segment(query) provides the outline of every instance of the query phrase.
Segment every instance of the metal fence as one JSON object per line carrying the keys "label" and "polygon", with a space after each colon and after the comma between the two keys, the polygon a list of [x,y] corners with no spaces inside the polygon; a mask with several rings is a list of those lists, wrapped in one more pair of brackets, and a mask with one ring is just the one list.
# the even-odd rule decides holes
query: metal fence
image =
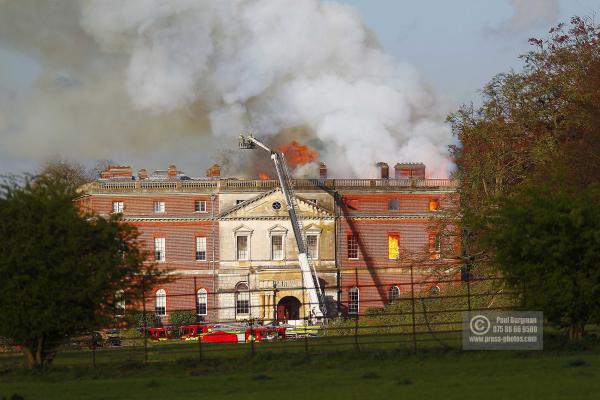
{"label": "metal fence", "polygon": [[[243,319],[238,314],[235,318],[214,320],[198,314],[198,309],[181,309],[170,313],[170,321],[156,317],[155,310],[128,310],[108,329],[70,339],[59,346],[54,364],[71,365],[83,365],[175,362],[193,357],[199,360],[228,357],[251,357],[261,353],[298,352],[308,355],[319,353],[348,351],[393,350],[416,352],[439,348],[461,348],[462,316],[464,311],[513,309],[519,306],[523,300],[522,296],[502,278],[492,276],[484,277],[438,279],[432,288],[430,278],[397,285],[408,285],[397,293],[386,284],[385,290],[392,295],[383,303],[377,285],[359,286],[365,294],[358,299],[358,314],[348,314],[348,306],[335,309],[325,321],[301,315],[290,315],[298,319],[272,318],[275,308],[270,319],[259,318],[261,304],[247,304],[253,318]],[[4,345],[0,353],[0,366],[21,365],[22,361],[17,347]],[[197,299],[197,292],[166,295],[167,303],[183,297]],[[242,302],[212,311],[212,315],[219,315],[220,311],[243,306]],[[258,290],[247,290],[248,298],[265,292]]]}

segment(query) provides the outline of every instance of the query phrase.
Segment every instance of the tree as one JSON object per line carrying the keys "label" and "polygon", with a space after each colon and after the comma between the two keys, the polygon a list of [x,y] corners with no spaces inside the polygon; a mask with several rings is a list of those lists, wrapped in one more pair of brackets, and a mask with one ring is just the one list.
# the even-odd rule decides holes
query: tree
{"label": "tree", "polygon": [[62,182],[71,190],[76,190],[81,186],[98,178],[101,172],[105,170],[110,165],[116,163],[108,159],[103,159],[97,160],[93,168],[88,169],[82,164],[76,161],[66,159],[58,157],[45,161],[38,172],[38,176],[44,176],[50,179]]}
{"label": "tree", "polygon": [[56,349],[71,336],[83,334],[104,326],[114,318],[115,311],[123,301],[134,302],[140,299],[143,287],[149,288],[160,279],[160,272],[152,265],[144,262],[146,255],[140,248],[136,227],[123,223],[118,215],[106,219],[96,215],[81,215],[74,203],[74,190],[68,183],[46,175],[32,180],[26,177],[7,179],[0,186],[0,251],[2,255],[0,259],[0,307],[3,311],[0,316],[0,336],[8,339],[22,348],[28,368],[43,366],[51,362]]}
{"label": "tree", "polygon": [[572,340],[581,338],[586,323],[600,321],[600,269],[597,264],[600,257],[600,210],[598,206],[600,198],[600,187],[595,185],[575,194],[552,187],[527,185],[512,195],[502,200],[484,239],[494,250],[494,260],[504,275],[519,289],[523,284],[525,307],[542,310],[546,319],[560,327],[566,327]]}
{"label": "tree", "polygon": [[481,239],[490,225],[489,218],[499,208],[499,199],[517,191],[524,185],[552,182],[559,189],[577,193],[591,184],[600,182],[600,93],[597,88],[600,81],[600,28],[592,19],[573,17],[569,25],[561,24],[551,29],[547,38],[530,40],[533,50],[522,56],[524,67],[522,71],[496,75],[482,91],[482,104],[478,107],[466,104],[447,118],[461,144],[450,149],[458,168],[455,176],[460,181],[461,211],[463,222],[472,234],[471,252],[478,254],[477,264],[481,266],[489,265],[494,256],[491,248],[485,246]]}

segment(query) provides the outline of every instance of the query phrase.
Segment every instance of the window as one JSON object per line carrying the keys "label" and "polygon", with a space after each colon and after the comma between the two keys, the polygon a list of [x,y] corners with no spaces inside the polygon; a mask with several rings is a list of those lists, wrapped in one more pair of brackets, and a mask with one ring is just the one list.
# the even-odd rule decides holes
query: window
{"label": "window", "polygon": [[400,297],[400,291],[398,287],[399,286],[393,286],[389,288],[388,293],[388,299],[389,303],[392,303]]}
{"label": "window", "polygon": [[272,236],[271,237],[271,255],[273,260],[283,260],[284,258],[283,247],[283,236],[281,235],[274,235]]}
{"label": "window", "polygon": [[309,258],[314,260],[318,259],[318,235],[307,235],[306,237],[306,241],[308,256]]}
{"label": "window", "polygon": [[241,235],[236,237],[236,247],[237,259],[240,260],[248,260],[249,258],[249,253],[248,236],[243,236]]}
{"label": "window", "polygon": [[206,289],[202,288],[197,290],[196,306],[197,314],[200,315],[207,315],[207,293]]}
{"label": "window", "polygon": [[205,261],[206,259],[206,237],[196,237],[196,261]]}
{"label": "window", "polygon": [[249,291],[248,285],[243,282],[236,285],[236,315],[248,315],[250,311],[250,307],[249,302],[250,302]]}
{"label": "window", "polygon": [[430,233],[428,243],[429,241],[429,248],[430,258],[435,259],[436,259],[440,258],[441,250],[441,235],[436,233]]}
{"label": "window", "polygon": [[439,201],[440,200],[436,198],[434,199],[430,199],[429,202],[429,211],[439,211],[439,205],[440,207]]}
{"label": "window", "polygon": [[155,314],[158,316],[165,316],[166,314],[166,291],[163,289],[158,289],[155,294]]}
{"label": "window", "polygon": [[389,259],[393,259],[395,260],[399,258],[399,234],[388,234],[388,257]]}
{"label": "window", "polygon": [[429,290],[430,295],[435,296],[435,295],[439,295],[441,290],[440,291],[440,287],[436,285],[433,285]]}
{"label": "window", "polygon": [[348,255],[348,259],[358,259],[358,243],[356,235],[348,235],[347,238]]}
{"label": "window", "polygon": [[398,199],[389,199],[388,202],[388,210],[392,210],[396,211],[400,209],[400,200]]}
{"label": "window", "polygon": [[349,290],[348,312],[350,314],[357,315],[359,311],[359,289],[356,287],[354,287]]}
{"label": "window", "polygon": [[272,203],[272,207],[274,210],[278,210],[281,209],[281,203],[276,201]]}
{"label": "window", "polygon": [[165,202],[163,201],[155,201],[154,204],[154,212],[157,213],[164,213],[165,211]]}
{"label": "window", "polygon": [[206,201],[202,200],[196,200],[195,203],[195,212],[205,212],[207,211],[206,206]]}
{"label": "window", "polygon": [[112,212],[115,213],[123,213],[124,207],[124,202],[122,201],[113,201],[112,206]]}
{"label": "window", "polygon": [[115,295],[115,316],[118,317],[123,317],[125,313],[125,308],[124,291],[122,290],[118,290]]}
{"label": "window", "polygon": [[164,262],[166,258],[165,255],[165,238],[163,237],[156,237],[158,238],[154,238],[154,249],[155,261],[160,262]]}

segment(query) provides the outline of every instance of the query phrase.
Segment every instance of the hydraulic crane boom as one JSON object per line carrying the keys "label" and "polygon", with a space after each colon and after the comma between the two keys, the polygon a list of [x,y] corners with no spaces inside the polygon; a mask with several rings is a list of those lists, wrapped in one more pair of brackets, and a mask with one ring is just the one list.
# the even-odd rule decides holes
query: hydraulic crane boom
{"label": "hydraulic crane boom", "polygon": [[273,150],[266,145],[255,138],[251,135],[247,136],[240,135],[239,149],[251,149],[257,146],[269,152],[272,160],[273,160],[282,192],[285,199],[298,250],[298,257],[303,279],[303,284],[308,293],[309,303],[309,309],[312,315],[318,318],[322,318],[326,314],[324,293],[322,293],[316,272],[310,263],[307,254],[307,250],[299,221],[297,217],[294,197],[290,182],[290,178],[286,163],[283,155]]}

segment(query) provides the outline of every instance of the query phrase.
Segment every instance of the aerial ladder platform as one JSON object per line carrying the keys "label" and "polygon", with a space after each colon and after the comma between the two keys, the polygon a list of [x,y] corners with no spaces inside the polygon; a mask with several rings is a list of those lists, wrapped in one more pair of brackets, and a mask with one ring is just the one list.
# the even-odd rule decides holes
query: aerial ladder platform
{"label": "aerial ladder platform", "polygon": [[249,136],[240,135],[239,144],[239,149],[252,149],[258,146],[268,152],[275,166],[282,193],[286,203],[298,250],[298,259],[302,275],[303,288],[308,292],[308,304],[310,315],[317,319],[323,319],[326,315],[326,309],[325,296],[320,285],[313,263],[309,259],[301,222],[297,216],[297,205],[293,190],[293,183],[284,155],[272,149],[254,137],[251,133]]}

